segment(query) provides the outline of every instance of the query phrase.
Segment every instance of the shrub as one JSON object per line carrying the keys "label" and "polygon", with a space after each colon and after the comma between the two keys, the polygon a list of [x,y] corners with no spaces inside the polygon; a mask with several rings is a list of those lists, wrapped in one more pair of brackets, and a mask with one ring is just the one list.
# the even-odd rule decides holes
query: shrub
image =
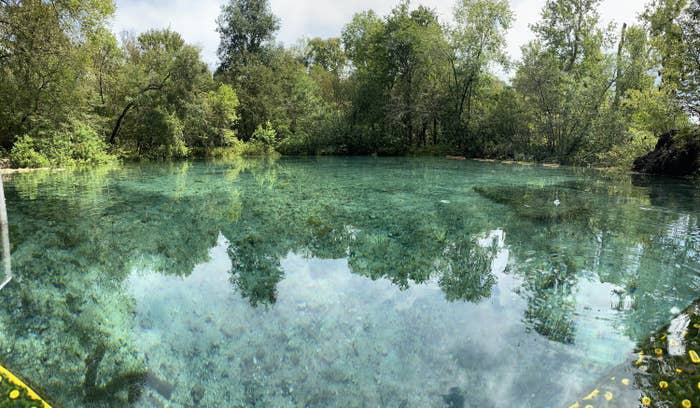
{"label": "shrub", "polygon": [[29,135],[26,135],[19,138],[15,143],[10,154],[10,159],[12,167],[29,168],[35,168],[48,167],[51,163],[47,156],[37,150],[37,141]]}
{"label": "shrub", "polygon": [[10,154],[10,159],[13,167],[65,167],[87,165],[99,165],[115,161],[114,157],[107,153],[107,145],[92,127],[74,119],[59,129],[38,129],[30,134],[23,135],[15,142]]}
{"label": "shrub", "polygon": [[163,159],[184,158],[189,155],[189,149],[186,144],[184,138],[184,126],[175,113],[168,112],[167,110],[159,108],[146,110],[140,119],[136,140],[138,156],[150,159]]}
{"label": "shrub", "polygon": [[277,136],[276,130],[272,126],[270,122],[267,122],[265,126],[259,125],[253,134],[244,154],[251,154],[251,155],[272,153],[275,149]]}
{"label": "shrub", "polygon": [[636,158],[645,154],[653,150],[658,138],[649,132],[632,128],[628,130],[628,138],[626,142],[614,146],[608,151],[598,155],[598,164],[604,166],[613,167],[617,167],[625,169],[629,169]]}

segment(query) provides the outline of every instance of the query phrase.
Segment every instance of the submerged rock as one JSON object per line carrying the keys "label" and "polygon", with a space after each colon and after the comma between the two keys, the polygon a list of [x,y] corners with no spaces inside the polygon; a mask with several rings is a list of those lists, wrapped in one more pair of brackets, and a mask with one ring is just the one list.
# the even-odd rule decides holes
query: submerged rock
{"label": "submerged rock", "polygon": [[452,387],[449,391],[449,393],[443,396],[443,400],[448,408],[464,408],[466,403],[465,397],[460,389],[456,387]]}
{"label": "submerged rock", "polygon": [[700,130],[696,130],[681,132],[676,130],[666,133],[661,136],[654,150],[647,154],[636,159],[633,165],[633,171],[651,174],[678,176],[689,175],[696,172],[700,169]]}

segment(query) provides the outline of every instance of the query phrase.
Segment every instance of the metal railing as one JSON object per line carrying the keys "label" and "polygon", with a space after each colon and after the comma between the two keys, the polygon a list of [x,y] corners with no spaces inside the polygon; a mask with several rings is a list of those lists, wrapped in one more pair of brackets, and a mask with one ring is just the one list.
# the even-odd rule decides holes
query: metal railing
{"label": "metal railing", "polygon": [[2,269],[3,277],[1,282],[0,280],[0,290],[4,288],[12,279],[11,264],[9,233],[8,220],[2,176],[0,173],[0,237],[2,248]]}

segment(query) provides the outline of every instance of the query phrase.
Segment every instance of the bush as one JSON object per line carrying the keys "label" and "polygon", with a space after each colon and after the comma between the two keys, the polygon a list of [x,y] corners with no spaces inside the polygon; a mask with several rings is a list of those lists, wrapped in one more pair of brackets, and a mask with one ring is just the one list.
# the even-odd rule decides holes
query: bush
{"label": "bush", "polygon": [[259,125],[253,134],[250,141],[248,142],[245,154],[255,155],[258,154],[266,154],[274,152],[276,144],[277,134],[276,130],[272,126],[270,122],[267,122],[265,127]]}
{"label": "bush", "polygon": [[51,163],[47,156],[37,150],[37,141],[29,135],[26,135],[19,138],[15,143],[10,154],[10,159],[12,167],[27,168],[34,168],[49,167]]}
{"label": "bush", "polygon": [[628,130],[628,138],[626,142],[614,146],[608,151],[598,155],[598,164],[607,167],[617,167],[625,169],[629,169],[635,159],[653,150],[657,142],[657,138],[649,132],[632,128]]}
{"label": "bush", "polygon": [[287,137],[278,145],[277,150],[281,153],[287,155],[296,155],[315,154],[317,151],[316,146],[313,146],[311,139],[305,132],[298,132],[300,133],[293,134]]}
{"label": "bush", "polygon": [[28,167],[32,168],[47,167],[68,167],[86,165],[96,165],[105,164],[115,161],[114,157],[107,153],[107,145],[94,129],[80,121],[71,121],[60,129],[38,129],[33,133],[22,136],[15,142],[10,154],[11,163],[13,167]]}
{"label": "bush", "polygon": [[169,159],[186,158],[189,154],[189,149],[186,144],[184,138],[184,126],[176,114],[160,108],[146,110],[139,119],[138,130],[135,135],[138,156],[144,158],[160,160],[165,159]]}

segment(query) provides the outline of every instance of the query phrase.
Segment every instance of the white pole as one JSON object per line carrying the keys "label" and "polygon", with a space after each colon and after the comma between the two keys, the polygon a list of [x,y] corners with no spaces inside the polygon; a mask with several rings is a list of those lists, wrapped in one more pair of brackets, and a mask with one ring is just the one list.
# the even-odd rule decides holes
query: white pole
{"label": "white pole", "polygon": [[0,175],[0,230],[2,250],[2,265],[4,276],[3,280],[0,283],[0,290],[6,286],[12,280],[10,249],[9,232],[7,212],[4,191],[4,187],[1,173]]}

